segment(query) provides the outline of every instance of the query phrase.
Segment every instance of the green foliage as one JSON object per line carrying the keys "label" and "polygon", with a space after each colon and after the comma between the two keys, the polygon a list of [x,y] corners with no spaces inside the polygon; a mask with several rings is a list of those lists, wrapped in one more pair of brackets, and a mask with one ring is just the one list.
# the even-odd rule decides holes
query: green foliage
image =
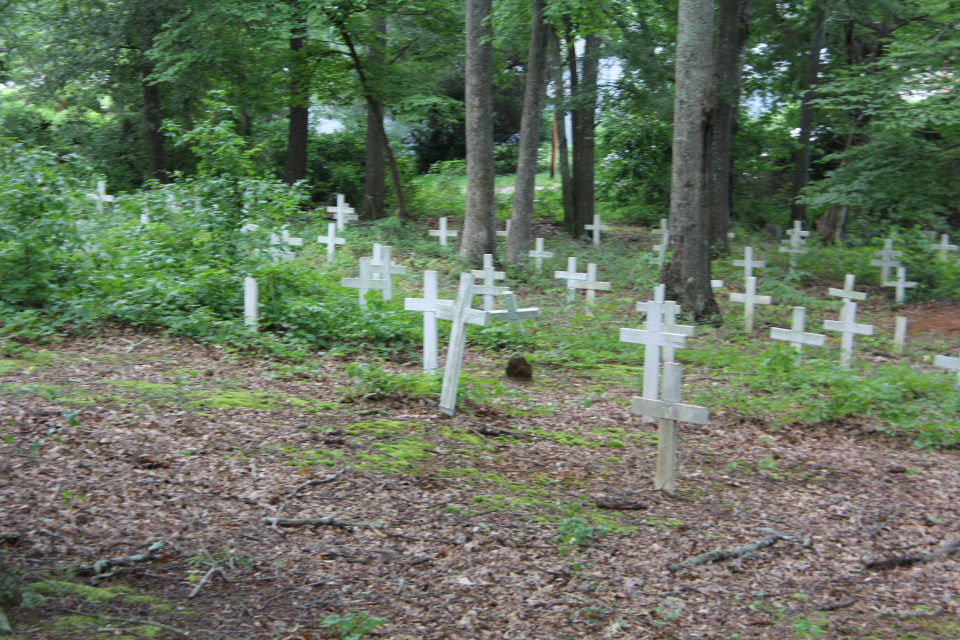
{"label": "green foliage", "polygon": [[325,618],[321,621],[320,626],[324,628],[335,628],[340,634],[342,640],[358,640],[365,635],[370,633],[379,626],[386,624],[386,621],[380,618],[370,617],[368,613],[363,612],[361,613],[349,613],[342,615],[332,615]]}
{"label": "green foliage", "polygon": [[591,526],[582,518],[577,516],[565,519],[557,525],[558,537],[560,541],[559,550],[561,557],[565,556],[585,545],[605,535],[607,530],[603,527]]}

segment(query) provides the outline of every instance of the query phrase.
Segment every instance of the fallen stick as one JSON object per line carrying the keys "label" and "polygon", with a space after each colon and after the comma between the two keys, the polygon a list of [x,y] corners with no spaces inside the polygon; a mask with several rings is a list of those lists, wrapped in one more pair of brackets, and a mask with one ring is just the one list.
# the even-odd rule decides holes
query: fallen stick
{"label": "fallen stick", "polygon": [[183,637],[189,637],[188,633],[173,627],[160,623],[155,622],[148,620],[130,619],[107,616],[96,614],[89,614],[69,609],[58,609],[62,612],[103,621],[120,622],[131,624],[154,626],[171,632]]}
{"label": "fallen stick", "polygon": [[188,595],[188,599],[193,599],[206,583],[213,574],[219,572],[219,567],[215,566],[208,570],[208,571]]}
{"label": "fallen stick", "polygon": [[272,526],[287,527],[310,526],[332,526],[344,528],[351,527],[362,527],[364,526],[376,529],[381,529],[384,525],[380,523],[368,522],[357,522],[339,519],[334,516],[328,516],[320,518],[314,518],[296,519],[269,517],[263,518],[264,522]]}
{"label": "fallen stick", "polygon": [[165,545],[165,541],[159,541],[152,544],[144,553],[127,556],[104,559],[99,560],[91,564],[83,565],[79,565],[76,570],[76,574],[80,576],[101,576],[105,570],[115,567],[124,567],[134,563],[145,562],[155,559],[155,552],[161,550]]}
{"label": "fallen stick", "polygon": [[960,537],[944,542],[939,549],[928,554],[923,554],[908,556],[896,556],[877,561],[871,561],[866,563],[866,568],[870,570],[888,570],[900,567],[905,567],[920,564],[928,563],[960,551]]}
{"label": "fallen stick", "polygon": [[819,608],[815,611],[828,612],[834,611],[851,606],[858,601],[856,598],[851,598],[844,601],[828,604]]}
{"label": "fallen stick", "polygon": [[[288,502],[292,499],[302,490],[308,487],[325,484],[332,482],[338,478],[351,468],[345,467],[335,474],[326,478],[309,480],[299,485],[285,498],[283,502],[277,510],[274,519],[280,519],[282,513]],[[285,535],[278,530],[276,523],[270,526],[282,536]]]}
{"label": "fallen stick", "polygon": [[725,560],[740,558],[748,554],[754,553],[761,549],[772,546],[781,540],[799,542],[805,546],[809,546],[809,541],[798,537],[781,534],[768,529],[760,529],[761,532],[768,533],[765,537],[738,548],[717,550],[701,554],[682,562],[668,564],[668,569],[672,572],[689,567]]}

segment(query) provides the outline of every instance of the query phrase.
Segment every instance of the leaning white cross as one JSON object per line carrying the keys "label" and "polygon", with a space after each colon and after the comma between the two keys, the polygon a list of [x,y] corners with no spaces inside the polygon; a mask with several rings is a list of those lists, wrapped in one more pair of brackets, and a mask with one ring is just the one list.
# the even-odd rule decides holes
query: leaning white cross
{"label": "leaning white cross", "polygon": [[337,237],[336,232],[336,223],[330,222],[328,225],[328,231],[326,236],[318,236],[317,241],[322,244],[325,243],[327,246],[327,254],[328,260],[332,260],[334,258],[336,245],[345,245],[346,241],[345,238]]}
{"label": "leaning white cross", "polygon": [[791,329],[787,330],[782,328],[772,327],[770,335],[771,339],[787,341],[796,349],[798,356],[802,351],[803,345],[818,346],[822,346],[826,344],[826,336],[822,334],[811,333],[804,331],[805,325],[806,307],[794,307],[793,312]]}
{"label": "leaning white cross", "polygon": [[825,330],[837,331],[842,333],[840,367],[849,367],[852,355],[854,335],[873,335],[874,327],[870,325],[856,323],[857,302],[846,302],[841,312],[841,317],[840,321],[825,320],[823,326]]}
{"label": "leaning white cross", "polygon": [[494,308],[494,296],[505,294],[509,290],[505,287],[496,286],[494,281],[505,279],[505,273],[500,271],[495,271],[493,264],[493,254],[483,254],[483,270],[471,270],[473,277],[485,279],[483,285],[474,285],[473,290],[475,295],[484,295],[484,311],[491,312]]}
{"label": "leaning white cross", "polygon": [[106,194],[106,181],[97,181],[96,192],[86,194],[88,198],[95,200],[97,204],[97,209],[99,214],[103,214],[104,208],[104,203],[112,203],[114,200],[114,196]]}
{"label": "leaning white cross", "polygon": [[738,293],[730,293],[729,298],[731,302],[745,303],[745,330],[749,332],[753,330],[754,310],[755,304],[768,305],[772,303],[771,297],[766,295],[756,295],[756,289],[757,279],[753,276],[747,277],[746,288],[746,293],[742,294]]}
{"label": "leaning white cross", "polygon": [[[620,329],[619,341],[644,345],[644,374],[642,396],[650,400],[657,400],[659,396],[660,347],[682,348],[685,346],[686,336],[665,331],[663,325],[663,303],[656,301],[647,301],[645,307],[647,314],[647,321],[643,330],[624,328]],[[652,421],[653,414],[642,414],[645,421]]]}
{"label": "leaning white cross", "polygon": [[503,294],[506,310],[502,310],[492,311],[491,320],[504,320],[510,323],[513,327],[523,329],[523,318],[537,319],[541,316],[539,308],[519,308],[514,295],[512,291],[507,291]]}
{"label": "leaning white cross", "polygon": [[950,244],[950,236],[947,234],[942,234],[940,243],[931,244],[929,248],[940,251],[940,259],[947,259],[947,252],[957,251],[959,246]]}
{"label": "leaning white cross", "polygon": [[584,226],[585,230],[592,231],[592,240],[594,245],[600,245],[601,243],[600,239],[601,235],[601,231],[609,230],[609,227],[601,224],[601,216],[595,214],[593,217],[593,224],[588,224]]}
{"label": "leaning white cross", "polygon": [[[679,403],[682,380],[682,366],[678,363],[665,363],[663,367],[662,400],[639,397],[633,397],[631,403],[631,412],[636,414],[658,418],[658,449],[656,475],[653,488],[672,496],[675,491],[677,470],[676,460],[677,440],[677,422],[685,422],[697,424],[705,424],[709,422],[709,410],[705,407]],[[647,375],[645,371],[644,376],[645,385]]]}
{"label": "leaning white cross", "polygon": [[917,287],[918,282],[908,282],[905,275],[906,269],[903,267],[897,267],[897,280],[888,281],[884,286],[890,286],[895,288],[896,290],[895,300],[896,304],[903,304],[905,300],[905,289]]}
{"label": "leaning white cross", "polygon": [[348,223],[358,219],[354,209],[346,203],[344,194],[337,194],[337,206],[327,206],[326,212],[336,214],[336,225],[337,231],[343,231]]}
{"label": "leaning white cross", "polygon": [[471,309],[471,302],[474,294],[473,290],[474,276],[470,273],[461,273],[457,297],[454,303],[437,303],[437,318],[451,321],[452,325],[439,404],[441,412],[449,416],[453,415],[455,410],[466,337],[466,325],[470,324],[485,327],[489,324],[492,313]]}
{"label": "leaning white cross", "polygon": [[901,262],[893,259],[903,255],[903,251],[893,250],[893,240],[889,238],[884,240],[884,249],[875,252],[879,259],[871,260],[869,265],[881,267],[881,284],[885,286],[889,280],[890,267],[895,268],[901,266]]}
{"label": "leaning white cross", "polygon": [[253,330],[257,330],[259,315],[258,292],[258,283],[253,277],[246,277],[244,281],[244,323]]}
{"label": "leaning white cross", "polygon": [[866,300],[867,294],[862,292],[858,292],[854,290],[856,276],[852,274],[846,274],[845,279],[844,289],[828,288],[828,295],[841,298],[844,303],[848,302],[852,300],[862,301]]}
{"label": "leaning white cross", "polygon": [[[405,275],[408,270],[406,266],[397,265],[392,259],[392,247],[378,243],[374,243],[372,250],[371,268],[373,278],[384,278],[390,281],[389,288],[392,293],[392,275]],[[384,269],[384,261],[390,265],[388,269]],[[388,271],[389,273],[383,274]]]}
{"label": "leaning white cross", "polygon": [[538,273],[542,273],[543,261],[544,258],[550,258],[554,257],[554,253],[549,251],[544,250],[544,238],[537,238],[536,240],[535,249],[529,251],[529,256],[535,258],[535,265]]}
{"label": "leaning white cross", "polygon": [[794,228],[785,232],[789,236],[789,240],[782,241],[786,246],[780,246],[779,252],[785,252],[790,254],[790,264],[791,268],[796,266],[796,254],[808,253],[809,249],[805,247],[803,238],[810,235],[810,231],[806,231],[802,230],[802,221],[794,221]]}
{"label": "leaning white cross", "polygon": [[341,282],[341,286],[347,288],[354,288],[358,289],[359,303],[362,308],[367,308],[366,294],[371,290],[380,290],[382,295],[382,300],[389,300],[393,293],[388,289],[388,280],[372,277],[371,257],[362,257],[359,259],[360,267],[360,278],[342,278]]}
{"label": "leaning white cross", "polygon": [[744,268],[744,273],[745,281],[752,277],[754,268],[765,268],[765,261],[753,261],[753,247],[744,247],[744,260],[734,260],[732,265]]}
{"label": "leaning white cross", "polygon": [[956,388],[960,391],[960,358],[940,355],[936,355],[934,359],[934,365],[943,368],[950,370],[954,370],[958,372],[958,378]]}
{"label": "leaning white cross", "polygon": [[429,236],[439,237],[439,241],[442,246],[446,246],[448,237],[449,238],[457,237],[458,233],[457,231],[447,229],[447,217],[439,217],[439,230],[429,230],[428,233]]}
{"label": "leaning white cross", "polygon": [[595,292],[598,290],[610,290],[611,286],[611,282],[605,282],[597,281],[597,265],[593,263],[588,263],[586,278],[581,280],[574,280],[573,285],[575,289],[586,289],[586,301],[588,305],[592,305],[595,300]]}
{"label": "leaning white cross", "polygon": [[[665,284],[657,284],[654,289],[654,302],[662,303],[662,331],[692,337],[695,332],[695,327],[690,325],[682,325],[676,324],[677,318],[683,309],[674,301],[665,301]],[[674,361],[675,355],[674,347],[663,346],[663,361],[668,362]],[[647,312],[649,302],[636,302],[636,308],[637,312]]]}
{"label": "leaning white cross", "polygon": [[443,302],[450,303],[450,300],[443,300],[438,298],[438,272],[433,270],[425,270],[424,275],[424,291],[423,298],[405,298],[404,303],[404,310],[423,312],[423,365],[424,371],[433,371],[437,370],[438,356],[437,305]]}
{"label": "leaning white cross", "polygon": [[567,300],[571,302],[575,300],[576,292],[573,282],[586,279],[587,273],[577,273],[577,257],[568,257],[567,271],[555,271],[555,278],[560,279],[565,279],[567,288]]}
{"label": "leaning white cross", "polygon": [[511,225],[511,220],[507,218],[504,231],[496,230],[496,236],[501,237],[509,238],[509,236]]}

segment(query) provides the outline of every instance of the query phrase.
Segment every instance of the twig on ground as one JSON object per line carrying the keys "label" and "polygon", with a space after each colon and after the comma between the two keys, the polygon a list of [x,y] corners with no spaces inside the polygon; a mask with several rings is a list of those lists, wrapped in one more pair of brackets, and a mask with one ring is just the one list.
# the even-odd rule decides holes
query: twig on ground
{"label": "twig on ground", "polygon": [[120,340],[125,342],[131,346],[124,352],[128,354],[132,352],[136,347],[149,341],[151,339],[146,338],[136,343],[124,338],[120,338]]}
{"label": "twig on ground", "polygon": [[856,598],[852,598],[836,603],[832,603],[816,609],[817,611],[828,612],[837,610],[851,606],[858,601]]}
{"label": "twig on ground", "polygon": [[773,545],[780,540],[798,542],[806,546],[810,546],[810,541],[794,536],[780,534],[769,529],[760,528],[760,532],[769,534],[762,538],[739,548],[717,550],[701,554],[682,562],[668,564],[668,569],[672,572],[689,567],[723,560],[740,558],[748,554],[757,552],[759,550]]}
{"label": "twig on ground", "polygon": [[908,556],[897,556],[878,561],[871,561],[866,563],[866,568],[872,570],[888,570],[903,566],[928,563],[960,551],[960,536],[943,543],[939,549],[931,553]]}
{"label": "twig on ground", "polygon": [[154,626],[171,632],[183,637],[189,637],[188,633],[176,628],[160,623],[148,620],[138,619],[133,619],[121,618],[96,614],[91,614],[69,609],[58,609],[62,612],[103,621],[116,622],[121,622],[130,624]]}
{"label": "twig on ground", "polygon": [[124,567],[134,563],[153,561],[156,552],[162,549],[165,545],[165,541],[159,541],[152,544],[144,553],[127,556],[106,559],[102,559],[90,564],[78,566],[76,570],[77,575],[82,576],[94,576],[101,579],[114,575],[117,572],[104,573],[104,571],[113,567]]}
{"label": "twig on ground", "polygon": [[188,599],[193,599],[214,573],[220,572],[219,566],[212,566],[203,577],[191,591],[188,595]]}
{"label": "twig on ground", "polygon": [[[299,485],[286,497],[277,510],[275,515],[275,519],[280,519],[282,513],[288,502],[294,498],[300,491],[308,487],[326,484],[334,481],[344,473],[350,469],[350,467],[345,467],[333,475],[322,479],[315,479],[307,481]],[[286,535],[278,529],[276,522],[270,527],[282,536]]]}
{"label": "twig on ground", "polygon": [[328,516],[320,518],[314,518],[296,519],[267,517],[263,518],[264,522],[272,526],[274,525],[282,527],[315,526],[332,526],[344,528],[351,527],[361,527],[365,526],[375,529],[379,529],[385,526],[381,523],[367,522],[357,522],[346,520],[341,520],[334,516]]}

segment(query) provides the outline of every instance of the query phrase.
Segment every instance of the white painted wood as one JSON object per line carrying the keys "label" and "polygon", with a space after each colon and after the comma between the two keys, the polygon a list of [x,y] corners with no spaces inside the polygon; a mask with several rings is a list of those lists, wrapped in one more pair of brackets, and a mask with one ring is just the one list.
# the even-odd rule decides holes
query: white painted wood
{"label": "white painted wood", "polygon": [[653,249],[657,255],[651,258],[650,262],[662,268],[665,260],[667,249],[669,245],[669,232],[663,231],[660,235],[662,236],[660,244],[653,245]]}
{"label": "white painted wood", "polygon": [[956,388],[960,391],[960,358],[940,355],[936,355],[934,359],[934,365],[943,368],[950,370],[954,370],[958,372],[958,378]]}
{"label": "white painted wood", "polygon": [[734,293],[730,293],[729,298],[731,302],[745,303],[745,331],[753,331],[753,325],[755,310],[755,305],[768,305],[772,303],[771,297],[766,295],[756,295],[756,289],[757,279],[753,275],[746,279],[746,294]]}
{"label": "white painted wood", "polygon": [[[647,321],[643,330],[621,328],[619,334],[619,341],[644,345],[644,377],[642,394],[644,398],[655,400],[659,398],[660,347],[684,348],[686,341],[686,336],[679,334],[668,333],[663,330],[663,303],[655,301],[648,301],[646,306],[647,316]],[[644,421],[652,421],[651,417],[644,417]]]}
{"label": "white painted wood", "polygon": [[765,261],[753,261],[753,247],[744,247],[744,260],[734,260],[732,265],[744,268],[744,275],[745,281],[752,277],[754,268],[765,268]]}
{"label": "white painted wood", "polygon": [[318,236],[317,241],[319,243],[327,245],[327,256],[328,260],[332,260],[335,255],[335,249],[336,245],[346,245],[346,238],[337,237],[336,232],[336,223],[330,222],[328,225],[328,231],[326,236]]}
{"label": "white painted wood", "polygon": [[855,282],[855,274],[846,274],[844,288],[842,289],[832,288],[828,288],[828,295],[841,298],[844,303],[852,300],[862,301],[866,300],[867,294],[862,292],[858,292],[854,290]]}
{"label": "white painted wood", "polygon": [[711,288],[714,289],[719,289],[723,287],[724,285],[724,281],[722,280],[718,280],[715,279],[711,280]]}
{"label": "white painted wood", "polygon": [[[654,297],[653,302],[661,304],[662,321],[661,328],[663,332],[691,337],[695,332],[695,326],[676,324],[677,319],[682,310],[680,305],[673,301],[665,301],[665,284],[657,284],[654,289]],[[668,345],[663,345],[663,361],[668,362],[674,361],[675,351],[673,347]],[[648,308],[648,302],[637,302],[636,306],[637,312],[646,313]],[[643,328],[648,329],[646,321]]]}
{"label": "white painted wood", "polygon": [[346,203],[344,194],[337,194],[337,206],[327,206],[326,213],[334,213],[336,217],[336,225],[337,231],[342,232],[345,228],[347,223],[358,220],[355,210]]}
{"label": "white painted wood", "polygon": [[597,280],[597,265],[594,263],[588,263],[586,279],[580,280],[574,280],[573,284],[575,289],[582,289],[586,290],[586,302],[591,305],[595,302],[595,292],[598,290],[610,290],[611,286],[611,282],[602,282]]}
{"label": "white painted wood", "polygon": [[[641,397],[633,397],[631,403],[631,409],[634,414],[697,424],[704,424],[709,422],[709,408],[675,403],[662,400],[652,400]],[[674,366],[682,366],[677,363],[665,363],[663,367]]]}
{"label": "white painted wood", "polygon": [[893,259],[903,255],[903,251],[893,250],[893,239],[889,238],[884,240],[884,249],[875,252],[879,259],[871,260],[870,265],[881,267],[881,285],[886,286],[889,280],[890,267],[895,268],[901,266],[901,261]]}
{"label": "white painted wood", "polygon": [[609,230],[609,227],[601,224],[601,216],[596,214],[593,217],[593,224],[584,225],[585,230],[591,231],[593,244],[598,247],[601,243],[601,231]]}
{"label": "white painted wood", "polygon": [[251,277],[246,277],[244,281],[244,323],[253,330],[257,330],[259,318],[258,285],[257,281]]}
{"label": "white painted wood", "polygon": [[103,214],[104,210],[104,203],[112,203],[114,200],[114,196],[106,194],[106,181],[99,180],[97,184],[95,193],[89,193],[85,195],[96,202],[97,209],[99,214]]}
{"label": "white painted wood", "polygon": [[405,275],[409,269],[405,266],[397,265],[392,259],[392,247],[388,245],[383,245],[379,243],[374,243],[372,249],[372,257],[371,261],[372,277],[377,278],[384,278],[384,256],[386,252],[386,261],[389,262],[389,267],[391,298],[392,300],[392,275]]}
{"label": "white painted wood", "polygon": [[438,317],[451,320],[452,324],[439,406],[443,413],[452,416],[455,410],[464,350],[467,324],[476,324],[480,326],[487,326],[491,314],[470,309],[473,294],[474,276],[470,273],[462,273],[456,300],[452,305],[438,304]]}
{"label": "white painted wood", "polygon": [[447,225],[447,217],[439,217],[439,230],[428,230],[428,236],[438,237],[439,241],[442,246],[447,246],[448,242],[447,243],[448,238],[457,237],[458,232],[454,230],[448,230]]}
{"label": "white painted wood", "polygon": [[903,304],[905,300],[905,290],[909,288],[913,288],[917,286],[918,282],[907,282],[905,274],[907,270],[903,267],[897,267],[897,280],[888,281],[884,286],[890,286],[896,288],[895,302],[898,304]]}
{"label": "white painted wood", "polygon": [[902,353],[905,345],[908,323],[908,318],[904,316],[898,316],[896,320],[894,338],[894,352],[898,354]]}
{"label": "white painted wood", "polygon": [[361,308],[367,308],[366,294],[371,290],[380,290],[382,295],[388,286],[388,280],[372,277],[371,258],[367,257],[363,257],[359,259],[360,267],[360,278],[343,278],[341,281],[341,286],[347,288],[354,288],[358,289],[358,298]]}
{"label": "white painted wood", "polygon": [[537,238],[535,242],[535,249],[530,251],[529,252],[529,256],[535,259],[535,266],[538,273],[542,273],[543,263],[543,258],[553,258],[555,253],[544,250],[544,238]]}
{"label": "white painted wood", "polygon": [[957,251],[958,249],[957,245],[950,245],[950,236],[947,234],[942,234],[940,243],[931,244],[932,249],[939,251],[941,259],[947,259],[947,253],[950,252]]}
{"label": "white painted wood", "polygon": [[[665,302],[665,284],[656,284],[654,288],[654,297],[652,302],[661,303]],[[636,311],[639,313],[648,313],[648,306],[650,301],[640,301],[636,303]]]}
{"label": "white painted wood", "polygon": [[482,270],[472,270],[471,273],[475,278],[481,277],[484,279],[482,285],[474,285],[473,290],[475,295],[484,295],[484,310],[490,312],[494,310],[494,296],[503,295],[508,291],[508,288],[495,285],[495,281],[505,279],[505,272],[495,271],[493,264],[493,254],[484,254],[483,262],[484,266]]}
{"label": "white painted wood", "polygon": [[508,309],[502,310],[492,311],[491,320],[504,320],[509,322],[515,327],[523,329],[523,319],[527,318],[532,319],[538,319],[540,316],[540,308],[518,308],[514,293],[510,291],[506,291],[503,295],[505,305]]}
{"label": "white painted wood", "polygon": [[575,300],[576,292],[573,282],[586,279],[587,273],[577,273],[577,257],[568,257],[567,271],[555,271],[555,278],[566,280],[567,292],[567,300],[571,302]]}
{"label": "white painted wood", "polygon": [[668,234],[668,219],[660,219],[660,226],[657,228],[651,228],[650,233],[653,235],[659,235],[663,236]]}
{"label": "white painted wood", "polygon": [[728,232],[727,235],[728,239],[734,239],[735,237],[735,233],[733,232]]}
{"label": "white painted wood", "polygon": [[856,335],[873,335],[874,329],[873,325],[859,324],[855,323],[857,307],[857,302],[846,302],[841,312],[841,317],[840,321],[824,320],[824,329],[841,332],[841,352],[840,367],[850,367],[854,337]]}
{"label": "white painted wood", "polygon": [[794,307],[793,312],[791,329],[789,330],[775,327],[771,329],[770,338],[789,342],[794,347],[798,354],[802,353],[802,349],[803,345],[817,346],[822,346],[826,344],[827,335],[805,332],[805,327],[806,307]]}
{"label": "white painted wood", "polygon": [[503,231],[497,230],[496,233],[497,236],[500,237],[508,238],[509,236],[511,225],[511,220],[507,218],[505,225],[505,230]]}
{"label": "white painted wood", "polygon": [[438,272],[434,270],[426,270],[424,274],[424,289],[423,298],[405,298],[404,303],[404,310],[415,311],[423,313],[423,370],[429,372],[437,370],[438,365],[438,341],[437,318],[437,305],[443,302],[451,303],[454,301],[438,299]]}
{"label": "white painted wood", "polygon": [[139,220],[140,223],[146,225],[150,224],[150,218],[149,213],[148,213],[144,211],[140,213]]}

